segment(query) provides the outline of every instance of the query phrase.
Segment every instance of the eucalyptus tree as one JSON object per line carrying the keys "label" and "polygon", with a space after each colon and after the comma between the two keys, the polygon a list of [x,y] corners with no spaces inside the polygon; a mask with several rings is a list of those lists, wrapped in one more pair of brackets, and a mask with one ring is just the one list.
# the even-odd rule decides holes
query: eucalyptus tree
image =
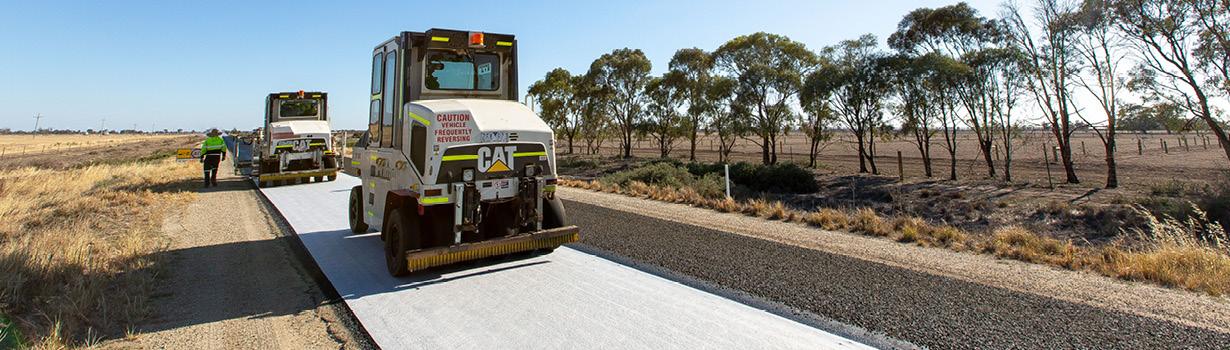
{"label": "eucalyptus tree", "polygon": [[620,132],[622,156],[630,159],[634,134],[640,124],[645,101],[644,88],[650,77],[651,63],[641,50],[624,48],[603,55],[591,64],[588,74],[595,84],[609,90],[605,91],[607,106],[604,112],[609,113]]}
{"label": "eucalyptus tree", "polygon": [[874,35],[868,34],[856,39],[843,41],[834,47],[828,47],[823,50],[825,56],[833,58],[832,64],[821,65],[819,69],[808,76],[802,94],[813,104],[819,100],[828,100],[838,119],[855,137],[859,157],[860,173],[870,173],[879,174],[875,161],[875,140],[885,124],[882,108],[888,88],[888,82],[884,77],[887,62],[877,48],[878,44]]}
{"label": "eucalyptus tree", "polygon": [[[972,78],[980,80],[977,84],[984,89],[980,95],[981,108],[985,109],[981,123],[987,138],[982,149],[991,171],[994,177],[994,163],[990,160],[991,152],[998,152],[1003,162],[1003,180],[1012,182],[1012,163],[1015,146],[1022,135],[1023,123],[1014,112],[1017,108],[1019,98],[1022,94],[1026,78],[1024,54],[1012,48],[993,48],[983,50],[970,54],[968,60],[973,72]],[[995,144],[998,144],[998,151],[993,150]]]}
{"label": "eucalyptus tree", "polygon": [[685,134],[688,129],[686,118],[680,110],[688,94],[688,89],[684,75],[677,71],[669,71],[662,76],[652,78],[646,85],[647,104],[646,109],[648,120],[644,123],[648,132],[656,142],[662,158],[667,158],[677,139]]}
{"label": "eucalyptus tree", "polygon": [[[800,129],[809,139],[809,167],[815,167],[818,155],[823,148],[822,146],[832,138],[831,126],[836,122],[837,115],[832,105],[832,90],[823,87],[823,82],[815,81],[822,78],[813,73],[806,78],[803,89],[800,93],[800,103],[804,111]],[[831,67],[834,63],[831,57],[821,55],[817,71],[833,71],[824,67]]]}
{"label": "eucalyptus tree", "polygon": [[950,160],[950,180],[956,180],[958,133],[962,124],[980,117],[975,115],[959,116],[957,108],[960,100],[971,98],[961,94],[982,89],[962,89],[963,84],[971,81],[965,78],[973,70],[957,60],[973,52],[997,46],[997,39],[1001,36],[1002,29],[998,22],[980,16],[976,10],[964,2],[937,8],[920,8],[910,12],[898,23],[898,28],[888,39],[889,46],[901,53],[915,57],[929,56],[933,71],[927,76],[926,84],[935,98],[929,107],[937,114],[944,140],[942,145],[948,152]]}
{"label": "eucalyptus tree", "polygon": [[608,111],[611,88],[596,84],[596,79],[591,73],[580,76],[574,76],[572,82],[574,97],[575,112],[580,118],[579,136],[585,141],[587,154],[597,154],[601,149],[601,144],[610,133],[612,122]]}
{"label": "eucalyptus tree", "polygon": [[784,36],[761,32],[737,37],[723,44],[713,54],[716,66],[735,79],[737,83],[732,108],[737,111],[745,112],[751,119],[748,130],[758,138],[752,141],[761,146],[763,164],[776,164],[779,138],[792,125],[795,115],[790,107],[802,84],[802,77],[812,71],[817,60],[816,56],[803,45]]}
{"label": "eucalyptus tree", "polygon": [[1138,67],[1132,74],[1129,89],[1146,94],[1147,99],[1179,107],[1203,121],[1219,142],[1230,161],[1230,143],[1223,122],[1214,111],[1212,98],[1230,93],[1230,71],[1226,67],[1228,48],[1226,34],[1226,4],[1222,1],[1180,0],[1118,0],[1114,7],[1117,26],[1133,45],[1140,58]]}
{"label": "eucalyptus tree", "polygon": [[681,75],[683,92],[687,105],[686,121],[687,135],[689,142],[689,160],[695,161],[698,136],[707,121],[708,109],[712,108],[712,102],[706,98],[704,89],[713,77],[714,63],[712,55],[699,48],[686,48],[676,51],[669,64],[670,71]]}
{"label": "eucalyptus tree", "polygon": [[1076,130],[1073,126],[1072,121],[1075,111],[1072,79],[1078,74],[1078,60],[1075,45],[1076,32],[1069,23],[1076,10],[1076,4],[1071,0],[1037,0],[1032,22],[1027,22],[1021,14],[1020,8],[1013,3],[1006,4],[1003,10],[1006,37],[1010,44],[1016,47],[1026,55],[1026,71],[1030,74],[1026,86],[1044,117],[1059,150],[1066,177],[1066,183],[1079,183],[1073,163],[1071,137]]}
{"label": "eucalyptus tree", "polygon": [[580,129],[582,116],[577,112],[576,91],[574,87],[574,81],[578,79],[565,69],[557,68],[546,74],[544,78],[531,84],[527,93],[532,96],[538,103],[541,117],[555,130],[556,134],[564,137],[568,143],[568,153],[575,153],[574,141]]}
{"label": "eucalyptus tree", "polygon": [[737,140],[746,134],[748,118],[741,113],[737,113],[733,105],[734,93],[737,83],[733,78],[718,76],[713,76],[702,84],[699,90],[703,93],[705,105],[704,112],[709,123],[706,132],[717,133],[719,144],[719,162],[726,163],[730,161],[730,153]]}
{"label": "eucalyptus tree", "polygon": [[923,160],[925,176],[933,177],[931,150],[932,140],[935,135],[940,111],[935,105],[941,102],[937,100],[938,92],[928,84],[928,80],[936,71],[933,66],[940,55],[932,53],[919,57],[915,57],[900,53],[886,58],[886,76],[897,101],[895,108],[900,118],[903,134],[909,134],[910,142],[914,144]]}
{"label": "eucalyptus tree", "polygon": [[1121,63],[1127,57],[1122,36],[1115,28],[1112,0],[1084,0],[1068,25],[1072,26],[1076,33],[1075,49],[1082,69],[1085,73],[1076,75],[1077,83],[1095,99],[1104,119],[1102,123],[1092,122],[1081,113],[1077,113],[1083,121],[1091,126],[1103,144],[1107,171],[1106,189],[1118,187],[1115,138],[1117,133],[1120,101],[1120,94],[1125,84],[1121,76]]}

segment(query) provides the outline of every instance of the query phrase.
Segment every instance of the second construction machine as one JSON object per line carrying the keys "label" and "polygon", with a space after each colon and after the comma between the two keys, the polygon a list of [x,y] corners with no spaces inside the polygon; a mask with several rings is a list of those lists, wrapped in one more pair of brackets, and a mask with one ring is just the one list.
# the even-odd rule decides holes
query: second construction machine
{"label": "second construction machine", "polygon": [[578,240],[578,227],[568,225],[561,200],[555,196],[556,180],[553,133],[550,127],[530,109],[517,101],[516,41],[512,35],[435,29],[424,32],[404,32],[378,45],[372,53],[369,129],[354,148],[350,168],[363,182],[351,190],[349,209],[350,227],[354,233],[364,233],[372,226],[380,229],[388,271],[396,276],[435,266],[505,254],[532,251],[548,252],[561,245]]}

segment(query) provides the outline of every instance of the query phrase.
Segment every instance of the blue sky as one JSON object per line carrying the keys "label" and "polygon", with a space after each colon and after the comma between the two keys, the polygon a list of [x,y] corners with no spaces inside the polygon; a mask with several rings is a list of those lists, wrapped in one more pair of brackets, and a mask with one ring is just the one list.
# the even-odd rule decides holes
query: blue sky
{"label": "blue sky", "polygon": [[[421,31],[433,27],[517,34],[520,50],[521,90],[553,68],[561,66],[575,73],[584,71],[597,56],[623,46],[644,49],[659,74],[675,50],[689,46],[711,50],[734,36],[760,31],[784,34],[815,49],[866,33],[876,34],[883,41],[903,15],[914,8],[944,6],[957,1],[638,1],[575,2],[555,1],[405,1],[389,2],[239,1],[181,2],[143,1],[0,1],[0,128],[32,129],[36,112],[45,116],[42,127],[81,129],[98,128],[105,117],[107,128],[205,129],[210,127],[252,129],[260,125],[265,94],[276,91],[320,90],[329,92],[331,114],[335,128],[358,129],[366,122],[371,48],[401,31]],[[1000,1],[967,1],[988,17],[994,17]]]}

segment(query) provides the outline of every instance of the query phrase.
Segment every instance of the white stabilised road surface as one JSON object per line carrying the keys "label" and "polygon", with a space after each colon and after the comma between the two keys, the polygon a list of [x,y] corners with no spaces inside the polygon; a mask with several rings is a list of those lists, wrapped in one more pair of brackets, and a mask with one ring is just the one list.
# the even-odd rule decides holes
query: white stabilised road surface
{"label": "white stabilised road surface", "polygon": [[518,260],[507,259],[492,263],[472,263],[439,271],[395,279],[386,273],[379,234],[350,235],[347,222],[347,204],[350,188],[360,183],[355,177],[339,174],[337,181],[260,189],[298,234],[307,250],[376,343],[384,349],[553,349],[864,349],[870,347],[774,314],[564,246],[551,254]]}

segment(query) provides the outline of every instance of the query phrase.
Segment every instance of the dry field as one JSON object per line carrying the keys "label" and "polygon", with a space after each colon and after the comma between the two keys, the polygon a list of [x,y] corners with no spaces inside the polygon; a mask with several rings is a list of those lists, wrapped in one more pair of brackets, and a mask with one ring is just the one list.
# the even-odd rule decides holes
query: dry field
{"label": "dry field", "polygon": [[[148,313],[149,292],[158,273],[157,263],[167,243],[159,230],[169,210],[190,201],[200,172],[198,163],[175,163],[164,156],[155,159],[150,155],[167,154],[175,145],[190,142],[184,138],[151,137],[151,139],[121,138],[114,141],[96,140],[92,147],[106,146],[107,154],[85,157],[72,153],[50,152],[40,155],[38,161],[49,166],[30,166],[33,156],[0,159],[0,234],[0,315],[7,317],[30,345],[42,348],[88,345],[104,337],[123,337],[126,326]],[[46,143],[89,142],[80,136],[46,136]],[[6,136],[2,141],[12,144],[16,141]]]}
{"label": "dry field", "polygon": [[0,135],[0,169],[14,169],[24,167],[34,167],[52,169],[65,169],[84,165],[136,159],[155,156],[160,157],[168,154],[177,148],[194,146],[203,140],[203,136],[193,135],[75,135]]}
{"label": "dry field", "polygon": [[[1117,138],[1117,162],[1121,186],[1128,188],[1151,185],[1174,179],[1185,181],[1209,181],[1218,179],[1230,171],[1230,162],[1218,148],[1215,139],[1209,136],[1207,148],[1203,136],[1192,133],[1168,135],[1155,131],[1148,134],[1120,134]],[[1043,160],[1043,150],[1054,144],[1049,133],[1035,132],[1026,135],[1014,146],[1012,169],[1015,181],[1047,185],[1047,167]],[[1093,132],[1078,132],[1072,138],[1074,163],[1083,187],[1099,187],[1105,184],[1104,150],[1100,140]],[[918,180],[926,179],[922,159],[915,145],[908,140],[900,138],[877,143],[877,165],[881,175],[895,177],[899,175],[896,156],[898,151],[902,152],[905,178]],[[820,151],[818,169],[821,174],[839,176],[856,174],[858,170],[857,147],[849,133],[840,132]],[[986,167],[972,133],[961,133],[958,144],[958,178],[963,179],[984,179],[987,174]],[[805,136],[796,132],[788,136],[782,145],[779,160],[807,164],[809,143]],[[941,135],[936,135],[932,148],[934,178],[947,179],[949,159]],[[750,140],[738,140],[731,157],[736,161],[761,162],[760,147]],[[698,142],[697,157],[703,161],[717,161],[717,141],[716,135],[702,137]],[[652,138],[633,144],[636,157],[657,158],[659,152]],[[676,141],[672,154],[673,158],[687,160],[688,154],[687,139]],[[1050,170],[1056,184],[1063,183],[1063,167],[1052,159]],[[604,142],[601,155],[615,155],[618,151],[618,138]],[[567,141],[559,141],[557,154],[567,153]],[[577,140],[577,153],[584,152],[582,141]],[[997,167],[1001,167],[1002,153],[997,155]],[[1162,148],[1161,141],[1166,141],[1168,153]],[[1186,136],[1187,147],[1182,146]]]}

